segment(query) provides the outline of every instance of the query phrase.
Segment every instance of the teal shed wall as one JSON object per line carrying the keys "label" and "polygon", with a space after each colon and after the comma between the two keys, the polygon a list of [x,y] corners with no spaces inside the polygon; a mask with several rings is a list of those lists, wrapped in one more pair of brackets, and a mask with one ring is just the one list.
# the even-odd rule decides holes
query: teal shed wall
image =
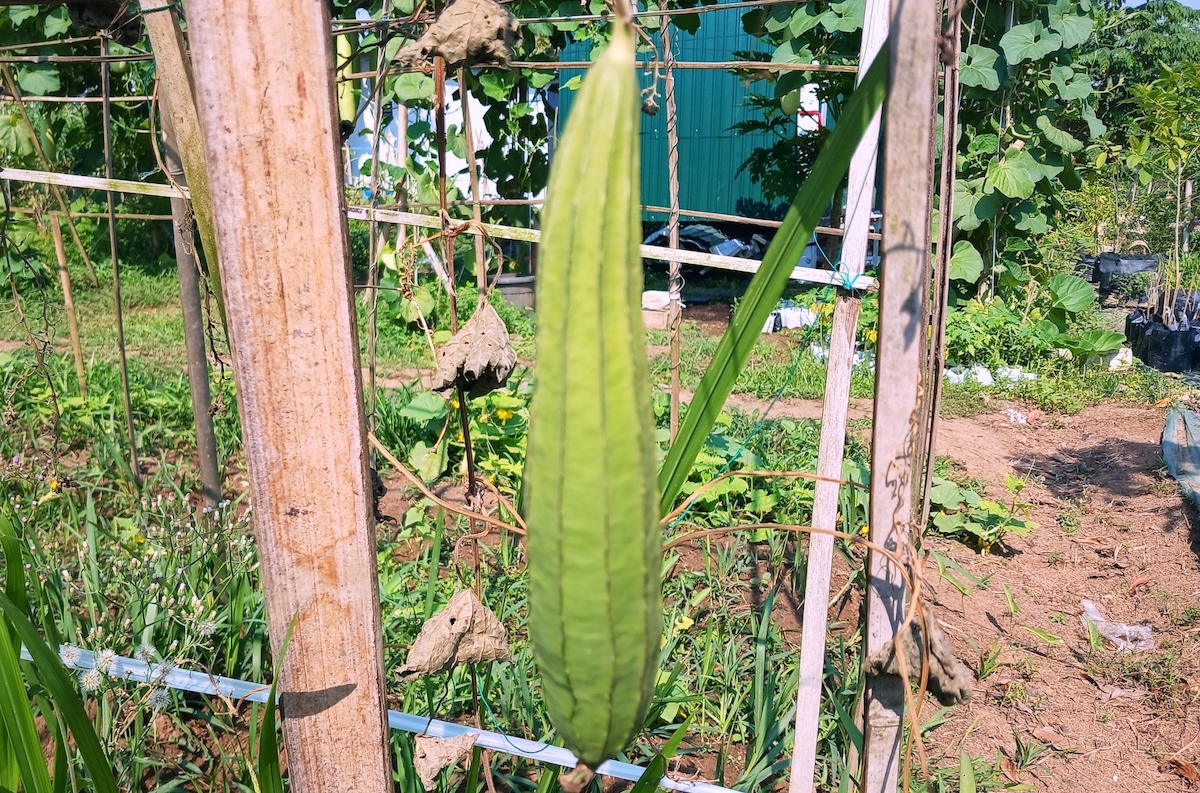
{"label": "teal shed wall", "polygon": [[[749,92],[765,93],[773,89],[764,81],[748,83],[728,71],[708,69],[676,69],[675,79],[679,142],[679,171],[680,205],[683,209],[736,214],[738,199],[763,200],[761,191],[739,167],[755,148],[773,145],[777,138],[765,133],[748,135],[735,132],[732,125],[761,113],[743,104]],[[761,44],[742,30],[741,16],[748,9],[740,8],[701,14],[702,25],[695,35],[672,29],[677,61],[735,61],[734,52],[761,50]],[[642,204],[668,207],[667,143],[665,101],[660,80],[657,116],[641,116]],[[568,118],[575,92],[571,91],[560,96],[559,130]],[[588,60],[587,45],[572,45],[563,54],[564,60]],[[638,74],[643,89],[651,84],[648,73]],[[580,71],[563,71],[564,82]],[[651,53],[642,53],[638,60],[648,60]]]}

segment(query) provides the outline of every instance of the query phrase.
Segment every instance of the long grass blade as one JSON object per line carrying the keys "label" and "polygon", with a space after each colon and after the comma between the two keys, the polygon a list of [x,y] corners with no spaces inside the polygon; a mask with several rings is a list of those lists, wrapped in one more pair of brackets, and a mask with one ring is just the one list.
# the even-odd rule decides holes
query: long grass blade
{"label": "long grass blade", "polygon": [[72,680],[64,668],[56,652],[47,646],[25,614],[6,595],[0,595],[0,608],[10,623],[16,638],[22,643],[32,656],[40,681],[49,693],[55,706],[63,717],[90,774],[94,793],[118,793],[112,770],[105,756],[96,733]]}
{"label": "long grass blade", "polygon": [[293,618],[281,647],[260,730],[260,739],[257,762],[258,793],[284,793],[279,754],[278,740],[276,726],[277,692],[284,659],[297,621]]}
{"label": "long grass blade", "polygon": [[771,311],[777,304],[788,281],[829,201],[848,169],[850,160],[872,117],[882,103],[886,88],[889,55],[886,43],[847,103],[831,136],[825,144],[764,257],[762,265],[753,278],[691,402],[677,437],[668,452],[659,474],[661,513],[669,511],[710,431],[750,354]]}
{"label": "long grass blade", "polygon": [[[0,727],[0,741],[4,741],[4,749],[0,749],[0,759],[13,759],[26,793],[50,793],[50,774],[43,756],[41,741],[37,739],[37,727],[34,722],[34,714],[29,707],[29,692],[25,690],[25,680],[20,670],[19,655],[13,646],[11,628],[6,620],[0,620]],[[4,541],[6,591],[15,591],[19,582],[20,591],[24,592],[22,557],[19,546],[13,554],[12,526],[5,517],[0,517],[0,540]],[[0,769],[0,785],[13,789],[17,788],[16,782],[12,782],[12,769]]]}
{"label": "long grass blade", "polygon": [[690,715],[676,730],[648,765],[637,783],[631,788],[630,793],[654,793],[658,788],[658,783],[666,773],[667,764],[673,757],[677,750],[691,723]]}

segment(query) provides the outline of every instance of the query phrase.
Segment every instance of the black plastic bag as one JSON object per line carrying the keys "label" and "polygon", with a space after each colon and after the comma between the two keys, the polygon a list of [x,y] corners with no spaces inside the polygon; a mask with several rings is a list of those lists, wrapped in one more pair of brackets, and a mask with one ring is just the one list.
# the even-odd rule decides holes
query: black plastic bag
{"label": "black plastic bag", "polygon": [[1149,367],[1159,371],[1182,373],[1191,371],[1195,354],[1195,330],[1191,328],[1172,330],[1159,321],[1147,324],[1143,339],[1143,354],[1138,357]]}

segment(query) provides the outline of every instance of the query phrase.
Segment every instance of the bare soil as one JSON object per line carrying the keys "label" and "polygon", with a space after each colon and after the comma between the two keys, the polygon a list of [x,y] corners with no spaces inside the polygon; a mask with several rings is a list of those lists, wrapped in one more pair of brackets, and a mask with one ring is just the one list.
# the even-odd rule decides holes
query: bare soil
{"label": "bare soil", "polygon": [[[951,711],[952,721],[931,732],[931,750],[952,762],[962,751],[999,760],[1008,780],[1055,791],[1184,791],[1200,786],[1200,779],[1186,780],[1200,763],[1200,543],[1195,514],[1164,470],[1159,446],[1166,409],[1103,404],[1071,417],[1040,417],[1027,426],[1012,422],[1006,411],[944,422],[937,454],[951,456],[969,476],[987,480],[992,497],[1008,497],[1002,485],[1006,473],[1028,479],[1029,485],[1021,497],[1040,526],[1025,538],[1011,537],[1006,552],[982,556],[958,543],[939,539],[927,543],[987,583],[966,596],[932,570],[927,572],[936,590],[936,613],[962,659],[981,675],[981,657],[995,651],[999,666],[977,682],[974,701]],[[1158,648],[1152,651],[1121,654],[1109,648],[1093,649],[1080,618],[1082,599],[1094,601],[1108,620],[1151,626]],[[1018,757],[1015,737],[1046,750],[1026,765]],[[1034,628],[1061,639],[1061,643],[1047,641],[1027,629]],[[1018,611],[1014,614],[1004,587],[1010,591]]]}

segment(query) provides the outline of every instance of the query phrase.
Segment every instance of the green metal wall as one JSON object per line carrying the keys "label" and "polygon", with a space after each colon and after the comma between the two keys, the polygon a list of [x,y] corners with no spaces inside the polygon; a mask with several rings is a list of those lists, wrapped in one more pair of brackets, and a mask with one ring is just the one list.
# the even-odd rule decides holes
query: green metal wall
{"label": "green metal wall", "polygon": [[[682,209],[737,214],[737,199],[763,200],[761,192],[745,172],[739,175],[737,170],[755,148],[773,145],[775,138],[768,134],[741,135],[732,129],[734,124],[759,112],[743,105],[746,97],[751,92],[768,93],[773,89],[765,81],[746,83],[732,73],[722,70],[678,69],[675,74],[679,143],[680,205]],[[702,25],[695,35],[673,29],[677,61],[735,61],[734,52],[760,50],[762,45],[743,31],[740,20],[745,8],[701,14]],[[642,157],[642,204],[667,207],[668,203],[666,115],[662,108],[656,116],[642,115],[641,129]],[[574,92],[565,92],[560,98],[559,129],[570,113]],[[586,47],[578,44],[564,52],[564,59],[587,59]],[[643,89],[650,83],[648,74],[639,75]],[[658,104],[666,108],[660,80]],[[578,72],[563,72],[563,82]],[[649,53],[643,53],[638,60],[649,60]]]}

